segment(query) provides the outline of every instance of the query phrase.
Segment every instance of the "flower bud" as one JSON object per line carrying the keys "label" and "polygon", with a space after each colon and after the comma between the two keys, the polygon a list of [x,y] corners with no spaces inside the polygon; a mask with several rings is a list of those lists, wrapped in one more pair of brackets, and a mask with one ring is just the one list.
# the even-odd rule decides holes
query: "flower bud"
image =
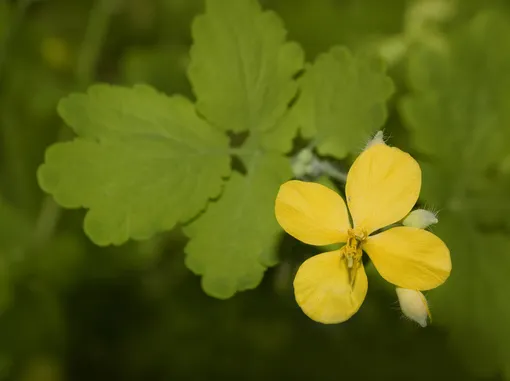
{"label": "flower bud", "polygon": [[428,308],[428,304],[423,294],[419,291],[408,289],[400,288],[396,288],[396,291],[401,309],[403,314],[408,318],[418,323],[422,327],[427,327],[427,319],[430,318],[430,313]]}
{"label": "flower bud", "polygon": [[414,227],[424,229],[433,224],[437,224],[438,220],[435,213],[422,209],[418,209],[411,212],[403,221],[404,226]]}
{"label": "flower bud", "polygon": [[374,145],[383,143],[384,145],[384,135],[382,131],[378,131],[375,135],[367,144],[365,148],[365,150]]}
{"label": "flower bud", "polygon": [[303,177],[308,174],[311,165],[314,159],[314,155],[311,149],[305,148],[298,153],[294,158],[292,163],[292,167],[295,177],[299,178]]}

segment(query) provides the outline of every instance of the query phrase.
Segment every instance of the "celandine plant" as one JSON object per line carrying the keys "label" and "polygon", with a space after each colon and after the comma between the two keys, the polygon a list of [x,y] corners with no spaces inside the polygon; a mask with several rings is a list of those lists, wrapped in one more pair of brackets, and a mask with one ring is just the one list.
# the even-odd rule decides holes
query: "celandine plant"
{"label": "celandine plant", "polygon": [[[95,84],[84,93],[72,94],[59,101],[58,113],[77,135],[73,140],[54,144],[47,149],[44,162],[38,170],[39,185],[64,208],[85,208],[84,231],[93,242],[101,246],[123,244],[129,240],[144,240],[180,225],[189,240],[185,249],[187,267],[201,278],[202,287],[207,294],[220,299],[231,298],[236,292],[258,287],[266,269],[278,263],[281,229],[274,215],[274,201],[277,196],[277,217],[284,229],[302,241],[317,245],[346,242],[342,250],[316,256],[303,264],[294,281],[298,303],[311,318],[324,323],[344,322],[358,310],[367,292],[367,281],[361,260],[364,249],[383,277],[398,287],[397,294],[405,314],[425,326],[428,310],[421,291],[436,287],[446,279],[450,270],[449,251],[439,239],[419,226],[413,228],[417,215],[408,217],[409,226],[380,230],[405,218],[416,202],[420,191],[420,167],[410,156],[383,143],[380,136],[355,160],[347,180],[347,203],[353,220],[351,224],[346,206],[341,197],[319,185],[292,180],[308,170],[308,166],[299,169],[288,156],[297,134],[314,143],[315,154],[342,160],[357,152],[386,121],[386,102],[395,90],[381,59],[368,55],[354,55],[345,47],[334,47],[311,63],[305,63],[303,50],[297,43],[287,41],[285,28],[276,13],[262,10],[256,0],[206,0],[205,14],[197,16],[192,27],[193,42],[188,73],[195,100],[179,95],[168,96],[147,85],[129,87]],[[232,133],[248,136],[241,145],[234,146],[230,140]],[[334,171],[335,167],[317,159],[319,171]],[[245,166],[243,174],[232,167],[232,156]]]}

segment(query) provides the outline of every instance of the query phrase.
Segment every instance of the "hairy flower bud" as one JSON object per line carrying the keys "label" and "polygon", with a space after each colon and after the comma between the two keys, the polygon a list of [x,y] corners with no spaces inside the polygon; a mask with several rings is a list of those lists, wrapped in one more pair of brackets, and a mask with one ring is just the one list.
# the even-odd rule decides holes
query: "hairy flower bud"
{"label": "hairy flower bud", "polygon": [[365,148],[365,150],[372,146],[376,144],[384,143],[384,135],[383,131],[378,131],[375,135],[367,144]]}
{"label": "hairy flower bud", "polygon": [[418,209],[411,212],[403,221],[404,226],[414,227],[424,229],[433,224],[436,224],[438,221],[436,214],[430,211],[422,209]]}
{"label": "hairy flower bud", "polygon": [[424,296],[420,291],[408,289],[400,288],[396,288],[396,291],[402,312],[406,317],[418,323],[422,327],[427,327],[427,319],[430,318],[430,313],[428,308],[428,304]]}

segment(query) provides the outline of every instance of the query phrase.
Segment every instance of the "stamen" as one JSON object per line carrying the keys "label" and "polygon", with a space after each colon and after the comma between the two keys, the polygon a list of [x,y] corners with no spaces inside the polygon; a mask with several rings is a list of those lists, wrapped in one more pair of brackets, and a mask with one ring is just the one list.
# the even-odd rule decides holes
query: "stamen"
{"label": "stamen", "polygon": [[354,260],[352,256],[348,256],[350,257],[347,257],[347,266],[349,269],[353,267]]}
{"label": "stamen", "polygon": [[363,229],[357,228],[353,229],[348,229],[348,238],[343,250],[343,254],[345,259],[349,274],[349,281],[352,289],[355,282],[358,269],[360,265],[362,256],[362,251],[361,247],[367,236],[366,232]]}

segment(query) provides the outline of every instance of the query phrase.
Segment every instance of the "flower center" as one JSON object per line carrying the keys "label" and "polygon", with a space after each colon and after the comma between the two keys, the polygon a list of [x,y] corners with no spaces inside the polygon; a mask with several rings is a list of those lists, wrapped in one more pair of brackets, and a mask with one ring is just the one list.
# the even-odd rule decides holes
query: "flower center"
{"label": "flower center", "polygon": [[359,265],[361,261],[362,255],[362,243],[367,239],[367,234],[365,230],[361,228],[348,229],[348,236],[346,244],[342,249],[341,252],[346,263],[348,268],[349,273],[349,277],[351,286],[354,286],[355,279]]}
{"label": "flower center", "polygon": [[348,229],[348,236],[346,245],[344,247],[344,255],[346,259],[348,268],[352,268],[355,262],[361,259],[362,253],[362,248],[361,250],[362,243],[366,240],[367,236],[366,231],[360,228],[353,229]]}

